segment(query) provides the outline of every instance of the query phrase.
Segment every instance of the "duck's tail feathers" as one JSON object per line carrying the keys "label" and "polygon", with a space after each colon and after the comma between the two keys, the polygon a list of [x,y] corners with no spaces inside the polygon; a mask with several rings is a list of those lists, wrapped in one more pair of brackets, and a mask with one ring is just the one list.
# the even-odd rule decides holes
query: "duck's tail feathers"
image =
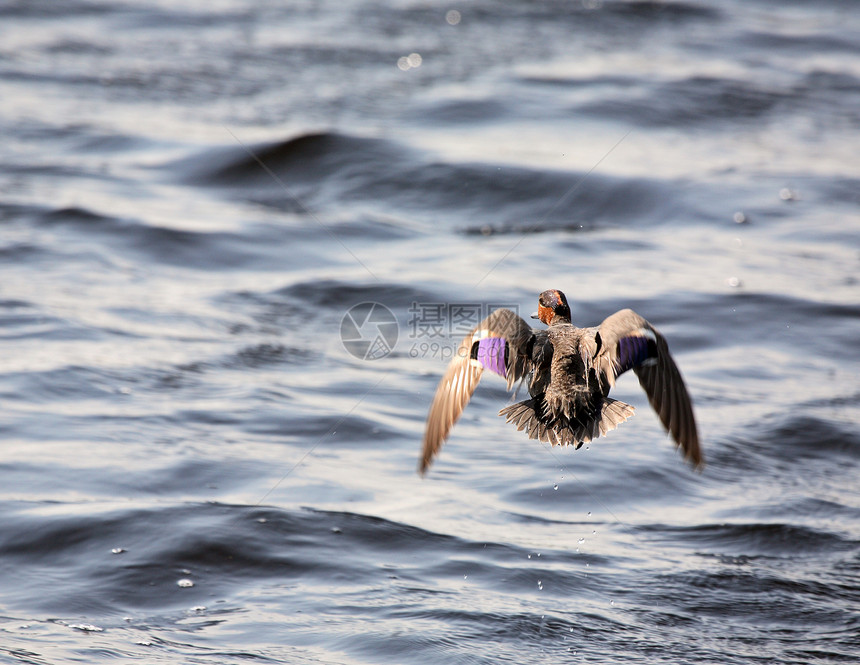
{"label": "duck's tail feathers", "polygon": [[556,445],[572,445],[576,448],[601,436],[614,429],[633,415],[635,411],[634,407],[621,401],[610,398],[604,398],[599,411],[587,414],[581,413],[569,418],[564,416],[556,417],[549,413],[543,400],[533,398],[508,406],[500,411],[498,415],[506,417],[506,421],[514,424],[519,431],[525,431],[531,439],[536,439]]}
{"label": "duck's tail feathers", "polygon": [[597,425],[599,429],[599,435],[604,435],[634,415],[635,409],[633,406],[621,401],[610,398],[604,398],[601,408],[600,417],[597,421]]}

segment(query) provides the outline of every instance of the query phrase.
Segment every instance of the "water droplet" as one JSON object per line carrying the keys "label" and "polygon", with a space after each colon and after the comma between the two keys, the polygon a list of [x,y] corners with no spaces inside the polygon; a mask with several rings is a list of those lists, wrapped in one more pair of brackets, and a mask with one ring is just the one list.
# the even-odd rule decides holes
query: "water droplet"
{"label": "water droplet", "polygon": [[538,580],[537,585],[539,590],[542,590],[543,588],[542,581],[540,580]]}
{"label": "water droplet", "polygon": [[779,193],[780,199],[784,201],[792,201],[797,199],[797,193],[789,188],[782,188]]}
{"label": "water droplet", "polygon": [[263,517],[261,517],[257,519],[257,521],[258,523],[263,524],[267,523],[267,518]]}
{"label": "water droplet", "polygon": [[529,553],[527,556],[528,559],[531,559],[532,557],[531,553],[530,555]]}
{"label": "water droplet", "polygon": [[554,484],[553,489],[557,491],[559,486],[557,485],[559,484]]}
{"label": "water droplet", "polygon": [[733,219],[735,223],[740,224],[745,224],[748,220],[745,214],[740,211],[738,211],[733,214]]}
{"label": "water droplet", "polygon": [[734,276],[727,278],[726,282],[729,286],[733,288],[737,288],[741,286],[742,284],[741,280],[738,278]]}
{"label": "water droplet", "polygon": [[123,548],[121,547],[111,548],[111,553],[114,554],[121,554],[127,551]]}
{"label": "water droplet", "polygon": [[592,512],[590,510],[587,514],[587,517],[591,517],[592,516]]}
{"label": "water droplet", "polygon": [[401,71],[406,71],[413,68],[419,67],[422,63],[422,57],[418,53],[413,53],[408,56],[403,56],[398,59],[397,66]]}
{"label": "water droplet", "polygon": [[582,537],[581,536],[578,540],[578,544],[581,544],[585,542],[585,539]]}
{"label": "water droplet", "polygon": [[614,604],[614,600],[610,600],[610,605],[613,606],[614,606],[615,602]]}
{"label": "water droplet", "polygon": [[332,533],[337,534],[341,534],[342,532],[342,530],[338,527],[332,527],[331,530]]}
{"label": "water droplet", "polygon": [[194,584],[192,580],[185,578],[184,578],[177,581],[177,585],[182,588],[189,588],[194,586]]}
{"label": "water droplet", "polygon": [[459,11],[451,9],[447,12],[445,17],[448,24],[452,25],[457,25],[461,20],[461,15]]}
{"label": "water droplet", "polygon": [[103,632],[103,628],[90,624],[69,624],[69,628],[86,632]]}

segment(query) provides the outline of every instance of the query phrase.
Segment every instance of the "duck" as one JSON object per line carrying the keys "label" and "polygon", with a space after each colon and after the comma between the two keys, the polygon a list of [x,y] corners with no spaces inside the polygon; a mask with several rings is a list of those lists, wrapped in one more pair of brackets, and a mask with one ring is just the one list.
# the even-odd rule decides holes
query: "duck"
{"label": "duck", "polygon": [[571,310],[564,292],[552,288],[539,294],[537,313],[531,316],[548,327],[536,330],[515,312],[504,307],[493,311],[463,338],[438,385],[428,413],[418,471],[424,476],[471,398],[485,369],[504,378],[510,391],[519,382],[527,385],[529,398],[501,409],[498,414],[532,438],[556,446],[573,446],[575,450],[615,429],[634,414],[634,406],[608,396],[619,376],[632,369],[660,421],[687,462],[698,471],[705,465],[691,399],[663,334],[632,309],[623,309],[607,317],[596,327],[580,328],[571,323]]}

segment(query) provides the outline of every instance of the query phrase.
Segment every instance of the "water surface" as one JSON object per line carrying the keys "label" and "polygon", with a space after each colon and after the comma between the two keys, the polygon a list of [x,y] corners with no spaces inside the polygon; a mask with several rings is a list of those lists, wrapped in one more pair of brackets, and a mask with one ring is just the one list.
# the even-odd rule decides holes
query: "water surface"
{"label": "water surface", "polygon": [[[107,662],[203,663],[856,662],[860,651],[860,394],[858,352],[860,53],[856,13],[843,3],[705,2],[474,2],[461,6],[421,2],[183,2],[12,2],[0,10],[0,465],[0,661],[14,663]],[[562,288],[572,300],[575,322],[590,326],[621,307],[632,307],[665,333],[693,396],[708,464],[701,475],[684,466],[632,376],[621,380],[614,395],[637,406],[637,416],[604,439],[576,451],[553,449],[527,439],[495,414],[510,399],[501,380],[487,377],[426,479],[415,474],[426,409],[460,332],[451,305],[512,306],[527,316],[545,288]],[[339,338],[343,316],[362,301],[385,304],[398,321],[398,342],[376,361],[351,356]],[[433,306],[443,313],[438,330],[425,318]]]}

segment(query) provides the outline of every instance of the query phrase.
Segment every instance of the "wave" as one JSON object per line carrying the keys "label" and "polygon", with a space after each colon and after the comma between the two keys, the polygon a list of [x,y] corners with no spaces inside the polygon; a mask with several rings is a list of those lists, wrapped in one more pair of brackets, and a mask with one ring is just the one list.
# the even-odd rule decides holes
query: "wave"
{"label": "wave", "polygon": [[[193,156],[168,166],[186,173],[189,183],[218,188],[228,195],[311,217],[320,209],[330,211],[359,201],[372,206],[384,200],[387,213],[414,219],[467,234],[487,234],[578,230],[621,220],[628,224],[693,218],[692,210],[672,195],[675,184],[651,180],[589,175],[587,187],[579,187],[586,174],[534,169],[489,163],[447,163],[388,140],[351,136],[329,132],[299,136],[282,142],[225,148]],[[365,233],[362,226],[352,225],[358,235]],[[472,219],[486,220],[476,226]]]}
{"label": "wave", "polygon": [[724,523],[687,526],[649,525],[636,528],[647,537],[668,542],[685,543],[703,552],[736,557],[759,557],[764,556],[794,558],[800,550],[809,555],[815,552],[849,552],[857,548],[860,542],[833,532],[799,524],[777,523]]}

